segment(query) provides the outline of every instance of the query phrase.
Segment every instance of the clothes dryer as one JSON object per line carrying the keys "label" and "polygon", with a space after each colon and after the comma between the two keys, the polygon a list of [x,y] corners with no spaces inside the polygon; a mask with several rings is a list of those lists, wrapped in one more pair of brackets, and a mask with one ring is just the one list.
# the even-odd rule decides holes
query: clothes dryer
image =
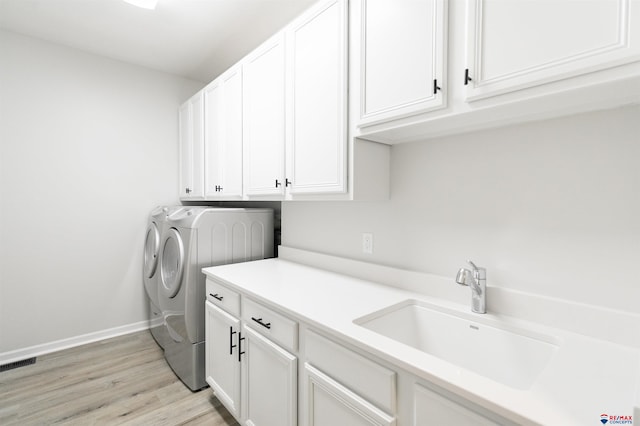
{"label": "clothes dryer", "polygon": [[255,260],[272,257],[274,249],[273,237],[274,231],[272,209],[213,208],[188,207],[168,216],[166,231],[162,238],[159,268],[160,280],[158,296],[166,330],[170,338],[164,349],[165,358],[179,378],[193,391],[206,386],[204,365],[205,307],[205,278],[201,268],[217,265]]}
{"label": "clothes dryer", "polygon": [[160,274],[158,266],[159,262],[161,238],[165,230],[167,216],[176,212],[184,208],[183,206],[160,206],[151,211],[149,217],[145,237],[143,261],[143,279],[145,291],[147,295],[149,307],[149,326],[151,334],[159,345],[164,348],[168,339],[168,335],[164,326],[162,313],[159,307],[158,294],[158,287],[160,278]]}

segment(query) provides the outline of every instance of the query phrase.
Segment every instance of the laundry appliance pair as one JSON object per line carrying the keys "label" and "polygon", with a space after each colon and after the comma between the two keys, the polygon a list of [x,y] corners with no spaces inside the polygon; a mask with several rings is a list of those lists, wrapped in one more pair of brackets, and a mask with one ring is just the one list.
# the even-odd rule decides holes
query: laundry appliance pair
{"label": "laundry appliance pair", "polygon": [[154,208],[149,217],[144,249],[144,284],[149,300],[150,331],[157,342],[163,349],[165,358],[178,377],[193,391],[206,387],[204,365],[205,277],[201,270],[205,267],[255,260],[272,257],[274,252],[274,230],[273,209],[220,208],[199,206],[174,206]]}

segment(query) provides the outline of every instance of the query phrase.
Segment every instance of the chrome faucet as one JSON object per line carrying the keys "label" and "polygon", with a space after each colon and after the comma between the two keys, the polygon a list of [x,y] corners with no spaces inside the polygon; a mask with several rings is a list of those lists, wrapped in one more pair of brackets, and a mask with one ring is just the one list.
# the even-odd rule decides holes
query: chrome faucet
{"label": "chrome faucet", "polygon": [[461,285],[470,286],[472,290],[472,306],[471,308],[473,312],[482,314],[486,313],[486,269],[478,267],[471,261],[469,259],[468,262],[472,267],[473,271],[463,268],[459,270],[456,276],[456,283]]}

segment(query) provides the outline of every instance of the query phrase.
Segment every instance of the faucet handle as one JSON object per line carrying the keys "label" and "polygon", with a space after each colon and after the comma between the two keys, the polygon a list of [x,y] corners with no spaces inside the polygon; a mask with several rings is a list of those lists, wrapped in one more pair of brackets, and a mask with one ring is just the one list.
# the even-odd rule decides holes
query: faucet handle
{"label": "faucet handle", "polygon": [[486,279],[486,270],[485,268],[476,266],[471,260],[466,261],[471,265],[474,271],[474,275],[478,277],[480,279]]}

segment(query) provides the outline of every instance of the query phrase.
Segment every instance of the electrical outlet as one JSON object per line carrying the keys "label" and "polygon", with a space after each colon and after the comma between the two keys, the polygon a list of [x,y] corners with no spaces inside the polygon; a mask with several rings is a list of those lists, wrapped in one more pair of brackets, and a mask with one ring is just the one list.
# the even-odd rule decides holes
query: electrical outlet
{"label": "electrical outlet", "polygon": [[362,249],[363,253],[368,254],[373,254],[373,234],[371,233],[363,233],[362,236]]}

